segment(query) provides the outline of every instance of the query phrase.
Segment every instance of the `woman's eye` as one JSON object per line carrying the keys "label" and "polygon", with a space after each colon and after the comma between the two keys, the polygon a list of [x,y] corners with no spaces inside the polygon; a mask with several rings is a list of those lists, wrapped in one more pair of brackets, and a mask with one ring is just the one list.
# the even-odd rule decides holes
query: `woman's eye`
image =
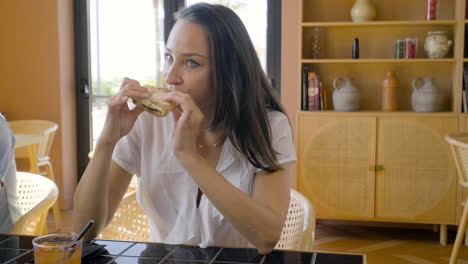
{"label": "woman's eye", "polygon": [[187,62],[187,66],[192,67],[196,67],[200,65],[200,64],[193,60],[188,60]]}
{"label": "woman's eye", "polygon": [[165,54],[165,60],[168,61],[172,61],[173,59],[171,55],[169,54]]}

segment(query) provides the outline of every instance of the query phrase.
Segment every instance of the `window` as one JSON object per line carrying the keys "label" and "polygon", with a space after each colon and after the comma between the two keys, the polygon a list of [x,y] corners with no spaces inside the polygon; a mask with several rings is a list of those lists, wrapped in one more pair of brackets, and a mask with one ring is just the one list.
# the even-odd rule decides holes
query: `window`
{"label": "window", "polygon": [[189,6],[196,3],[205,2],[213,4],[220,4],[228,7],[235,11],[236,13],[241,19],[245,25],[254,45],[263,68],[266,70],[266,48],[267,40],[266,42],[267,33],[267,0],[214,0],[203,1],[201,0],[186,0],[186,5]]}
{"label": "window", "polygon": [[249,32],[262,64],[274,86],[279,92],[280,60],[280,28],[281,0],[211,0],[207,1],[187,0],[93,0],[84,1],[74,0],[75,24],[76,89],[77,115],[78,165],[78,175],[82,175],[89,159],[87,154],[93,149],[104,124],[109,97],[118,92],[122,77],[128,77],[139,80],[143,84],[153,85],[162,84],[163,76],[161,72],[164,52],[164,43],[174,23],[173,13],[183,6],[201,2],[215,3],[225,5],[231,8],[241,17]]}
{"label": "window", "polygon": [[161,63],[161,55],[164,51],[163,28],[163,9],[159,7],[159,1],[137,0],[89,0],[90,6],[91,87],[89,96],[91,105],[92,116],[92,146],[94,146],[102,129],[105,119],[109,97],[117,93],[123,77],[128,77],[137,80],[144,85],[155,85],[162,82]]}

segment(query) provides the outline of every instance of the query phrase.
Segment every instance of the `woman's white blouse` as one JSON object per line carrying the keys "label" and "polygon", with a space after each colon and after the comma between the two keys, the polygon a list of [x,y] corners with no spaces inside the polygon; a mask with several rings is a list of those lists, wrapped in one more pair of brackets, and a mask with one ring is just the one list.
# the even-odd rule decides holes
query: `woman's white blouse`
{"label": "woman's white blouse", "polygon": [[[196,205],[196,199],[198,192],[198,186],[172,153],[174,121],[172,113],[162,119],[143,112],[138,118],[131,132],[119,141],[113,153],[113,160],[129,173],[138,175],[137,200],[149,218],[151,241],[173,244],[198,244],[201,248],[213,245],[231,247],[253,247],[250,243],[232,226],[203,194],[198,209]],[[251,197],[254,174],[260,170],[249,163],[234,147],[228,139],[224,145],[216,169],[221,174],[233,185]],[[269,113],[273,147],[277,154],[278,163],[282,164],[296,160],[295,151],[289,119],[281,112],[274,111]]]}

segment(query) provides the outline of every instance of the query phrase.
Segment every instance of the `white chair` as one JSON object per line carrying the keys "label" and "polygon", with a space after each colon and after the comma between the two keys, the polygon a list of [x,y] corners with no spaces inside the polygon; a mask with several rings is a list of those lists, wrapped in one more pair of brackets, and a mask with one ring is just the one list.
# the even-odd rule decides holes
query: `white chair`
{"label": "white chair", "polygon": [[[54,122],[45,120],[16,120],[8,122],[12,130],[16,134],[29,134],[40,135],[42,139],[40,143],[35,147],[36,156],[31,156],[26,147],[17,149],[15,151],[15,158],[20,159],[29,159],[30,167],[30,171],[47,177],[55,182],[53,167],[49,155],[55,134],[58,129],[58,125]],[[62,228],[61,218],[58,203],[53,204],[53,212],[57,231]]]}
{"label": "white chair", "polygon": [[58,196],[58,189],[55,183],[49,179],[40,175],[26,172],[17,172],[17,186],[18,200],[17,202],[22,215],[14,225],[11,234],[36,236],[46,234],[46,220],[48,211],[56,201]]}
{"label": "white chair", "polygon": [[[280,239],[275,247],[277,249],[301,250],[306,251],[311,250],[315,232],[315,210],[308,200],[302,194],[295,190],[290,189],[291,197],[288,212],[287,219],[284,225]],[[133,177],[132,182],[129,187],[111,222],[101,233],[97,238],[104,239],[112,239],[134,241],[149,241],[149,231],[148,218],[136,200],[136,177]]]}
{"label": "white chair", "polygon": [[314,208],[305,196],[304,196],[299,192],[291,188],[290,193],[290,200],[287,218],[282,231],[280,239],[274,249],[282,249],[306,251],[310,251],[312,248],[312,244],[315,237],[315,212]]}
{"label": "white chair", "polygon": [[[451,133],[445,136],[446,141],[450,144],[455,164],[456,165],[459,183],[462,188],[468,189],[468,133],[456,132],[455,133]],[[465,234],[466,227],[468,220],[468,197],[467,197],[464,204],[463,209],[463,213],[459,224],[456,239],[452,251],[450,259],[450,264],[455,264],[457,260],[462,241]]]}
{"label": "white chair", "polygon": [[142,241],[146,242],[149,241],[149,228],[148,219],[145,213],[136,200],[136,176],[134,176],[129,186],[127,191],[115,213],[111,221],[99,235],[98,238],[103,239],[108,239],[134,241]]}

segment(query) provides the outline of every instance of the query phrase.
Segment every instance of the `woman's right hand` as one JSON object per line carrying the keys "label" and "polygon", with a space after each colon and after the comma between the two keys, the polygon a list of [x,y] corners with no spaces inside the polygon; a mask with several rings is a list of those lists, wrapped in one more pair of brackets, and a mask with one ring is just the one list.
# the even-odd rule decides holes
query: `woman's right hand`
{"label": "woman's right hand", "polygon": [[128,78],[124,78],[121,85],[119,92],[110,98],[108,105],[108,109],[105,122],[104,127],[98,141],[112,144],[116,144],[118,140],[130,132],[138,116],[144,109],[138,106],[131,110],[130,110],[127,104],[128,98],[141,99],[147,98],[151,95],[146,88],[141,86],[138,81]]}

